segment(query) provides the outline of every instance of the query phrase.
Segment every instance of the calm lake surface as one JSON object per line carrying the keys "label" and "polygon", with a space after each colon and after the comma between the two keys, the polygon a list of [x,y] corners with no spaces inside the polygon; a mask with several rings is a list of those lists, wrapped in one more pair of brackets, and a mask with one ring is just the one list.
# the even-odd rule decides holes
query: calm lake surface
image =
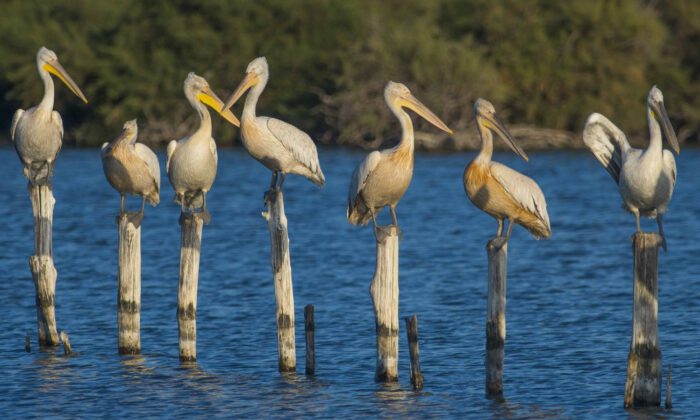
{"label": "calm lake surface", "polygon": [[[328,184],[321,190],[302,178],[289,176],[285,184],[285,205],[288,218],[296,309],[297,375],[278,374],[274,295],[270,263],[269,234],[261,214],[263,193],[270,181],[269,172],[240,149],[221,149],[217,180],[207,199],[213,222],[204,228],[197,309],[198,359],[196,368],[180,366],[176,315],[179,256],[179,207],[172,202],[172,190],[164,174],[160,207],[147,207],[142,230],[142,357],[121,357],[117,354],[116,287],[118,196],[103,176],[99,150],[62,150],[55,175],[54,259],[57,270],[56,313],[59,329],[69,331],[76,356],[65,358],[61,350],[39,351],[36,339],[35,294],[27,259],[33,252],[33,220],[24,177],[15,151],[7,147],[0,149],[1,248],[0,317],[0,412],[13,417],[137,416],[142,417],[326,417],[613,418],[654,415],[691,417],[700,412],[700,262],[698,258],[700,150],[684,150],[678,158],[679,182],[665,221],[669,252],[660,256],[659,287],[659,328],[664,371],[672,364],[674,411],[625,411],[622,407],[631,329],[633,216],[621,210],[621,200],[612,179],[588,152],[531,153],[529,165],[512,154],[497,153],[495,158],[536,179],[546,195],[553,233],[551,241],[536,241],[520,227],[515,227],[509,247],[506,359],[504,373],[505,403],[484,399],[484,357],[487,281],[486,241],[496,232],[496,222],[470,205],[462,188],[462,172],[475,153],[416,156],[413,183],[397,209],[404,239],[400,242],[400,317],[418,314],[424,391],[411,391],[404,323],[400,322],[399,384],[374,384],[375,350],[374,316],[368,290],[374,269],[375,247],[371,229],[351,227],[345,220],[345,201],[350,174],[365,153],[328,148],[318,151]],[[316,305],[316,377],[304,377],[303,306]],[[32,353],[24,352],[24,337],[30,332]],[[656,230],[655,221],[644,220],[644,230]],[[159,153],[163,172],[166,157]]]}

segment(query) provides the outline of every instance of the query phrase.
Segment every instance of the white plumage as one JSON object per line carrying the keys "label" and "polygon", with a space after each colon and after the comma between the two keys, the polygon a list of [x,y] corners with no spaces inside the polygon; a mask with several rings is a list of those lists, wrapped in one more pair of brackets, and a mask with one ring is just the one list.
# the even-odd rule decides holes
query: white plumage
{"label": "white plumage", "polygon": [[640,224],[640,216],[656,217],[664,249],[667,247],[663,231],[662,216],[666,211],[672,196],[676,180],[676,165],[672,152],[662,149],[662,131],[676,153],[679,153],[679,144],[666,112],[661,91],[654,85],[647,96],[647,116],[650,133],[649,146],[644,150],[632,148],[623,132],[605,117],[597,113],[593,113],[588,117],[583,132],[583,141],[598,160],[606,169],[618,185],[626,209],[636,216],[637,232],[641,231]]}

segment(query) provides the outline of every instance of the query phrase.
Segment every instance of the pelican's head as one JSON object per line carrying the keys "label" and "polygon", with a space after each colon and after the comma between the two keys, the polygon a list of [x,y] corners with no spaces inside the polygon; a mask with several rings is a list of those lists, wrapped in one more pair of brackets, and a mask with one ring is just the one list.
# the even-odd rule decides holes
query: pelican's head
{"label": "pelican's head", "polygon": [[487,129],[496,132],[516,154],[520,156],[526,161],[528,161],[528,157],[521,147],[517,143],[512,135],[498,116],[493,105],[488,101],[479,97],[474,104],[474,114],[480,130]]}
{"label": "pelican's head", "polygon": [[227,100],[224,106],[225,110],[231,108],[246,91],[257,85],[266,85],[269,75],[269,68],[266,58],[263,56],[255,59],[248,64],[245,78],[241,81],[237,87]]}
{"label": "pelican's head", "polygon": [[123,126],[123,134],[127,135],[129,138],[133,138],[135,140],[138,134],[138,130],[137,119],[131,119],[133,120],[126,121]]}
{"label": "pelican's head", "polygon": [[428,108],[416,98],[412,94],[408,88],[404,84],[390,81],[386,85],[384,92],[385,101],[391,109],[405,107],[410,109],[417,113],[426,120],[438,128],[452,135],[453,131],[443,122]]}
{"label": "pelican's head", "polygon": [[213,109],[229,122],[237,127],[240,127],[240,122],[233,113],[222,108],[223,103],[217,95],[211,89],[207,81],[202,77],[195,74],[194,72],[190,72],[184,82],[184,87],[185,95],[192,101],[198,101],[212,108]]}
{"label": "pelican's head", "polygon": [[44,71],[55,75],[77,96],[87,103],[88,101],[81,90],[62,66],[58,60],[57,54],[45,47],[41,47],[37,54],[37,65],[40,72]]}
{"label": "pelican's head", "polygon": [[663,93],[654,85],[649,92],[647,102],[648,107],[653,117],[660,122],[662,129],[667,140],[676,154],[679,154],[680,150],[679,144],[664,105]]}

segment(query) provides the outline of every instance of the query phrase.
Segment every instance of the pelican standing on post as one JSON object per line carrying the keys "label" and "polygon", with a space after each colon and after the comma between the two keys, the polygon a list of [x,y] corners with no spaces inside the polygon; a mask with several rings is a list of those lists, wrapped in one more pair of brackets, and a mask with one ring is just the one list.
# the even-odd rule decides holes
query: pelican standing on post
{"label": "pelican standing on post", "polygon": [[147,200],[154,206],[159,205],[160,179],[160,167],[157,157],[153,151],[142,143],[136,143],[138,132],[137,119],[134,119],[126,122],[120,135],[110,143],[104,143],[102,147],[102,156],[103,168],[108,181],[112,187],[120,193],[121,197],[120,216],[125,213],[125,194],[138,195],[142,197],[141,209],[139,215],[139,219],[143,218],[145,204]]}
{"label": "pelican standing on post", "polygon": [[597,112],[588,117],[583,132],[583,140],[597,159],[606,169],[618,185],[626,209],[636,216],[636,232],[640,232],[640,215],[656,219],[662,241],[662,247],[666,250],[666,242],[663,230],[662,219],[671,199],[676,180],[676,165],[673,153],[662,148],[662,132],[677,155],[680,151],[679,143],[664,106],[663,93],[654,85],[647,95],[647,114],[650,136],[649,146],[644,150],[632,148],[623,132],[605,117]]}
{"label": "pelican standing on post", "polygon": [[183,214],[186,208],[192,210],[196,205],[195,199],[201,196],[201,212],[204,220],[208,222],[210,217],[206,207],[206,195],[213,183],[216,175],[218,159],[216,144],[212,136],[212,124],[209,112],[204,105],[208,105],[219,113],[222,117],[235,126],[240,126],[238,119],[229,111],[222,109],[222,102],[209,86],[207,81],[194,73],[189,73],[184,83],[184,90],[185,96],[198,113],[200,120],[200,126],[194,133],[177,141],[173,140],[168,144],[166,169],[168,176],[176,194],[175,201],[181,204]]}
{"label": "pelican standing on post", "polygon": [[[274,118],[256,116],[256,104],[269,79],[269,67],[265,57],[258,57],[249,63],[246,72],[246,76],[227,100],[223,110],[229,110],[243,94],[250,89],[246,99],[241,119],[241,131],[242,143],[250,155],[272,171],[271,190],[281,190],[287,173],[297,174],[305,177],[318,186],[323,186],[325,179],[318,158],[317,150],[313,141],[306,133],[287,123]],[[278,174],[282,175],[278,183]]]}
{"label": "pelican standing on post", "polygon": [[534,180],[506,166],[491,160],[493,149],[493,131],[499,134],[513,151],[527,161],[528,157],[498,117],[492,104],[484,99],[478,98],[474,105],[474,112],[478,130],[482,141],[480,153],[476,157],[465,169],[463,179],[465,191],[471,202],[478,208],[495,218],[498,222],[497,237],[502,237],[504,218],[509,220],[508,228],[500,246],[507,243],[514,223],[518,223],[530,232],[537,239],[550,237],[551,231],[544,194]]}
{"label": "pelican standing on post", "polygon": [[402,130],[402,136],[398,145],[389,149],[371,152],[355,170],[352,176],[349,189],[346,215],[349,222],[355,225],[366,225],[371,219],[374,223],[376,236],[379,229],[376,219],[377,214],[384,206],[389,206],[394,227],[399,228],[396,213],[396,206],[406,191],[412,179],[414,159],[414,133],[411,117],[404,111],[404,107],[412,110],[438,128],[448,133],[453,133],[438,117],[416,98],[411,93],[409,89],[403,84],[390,81],[386,86],[384,92],[385,101],[400,123]]}
{"label": "pelican standing on post", "polygon": [[24,175],[28,178],[31,185],[48,185],[53,174],[55,160],[61,148],[63,133],[62,119],[59,113],[53,110],[54,100],[54,84],[50,74],[57,76],[76,95],[86,103],[88,102],[84,94],[59,62],[56,54],[45,47],[40,47],[36,57],[38,71],[44,85],[44,96],[40,104],[27,110],[18,109],[14,115],[11,127],[11,136],[16,150],[24,166]]}

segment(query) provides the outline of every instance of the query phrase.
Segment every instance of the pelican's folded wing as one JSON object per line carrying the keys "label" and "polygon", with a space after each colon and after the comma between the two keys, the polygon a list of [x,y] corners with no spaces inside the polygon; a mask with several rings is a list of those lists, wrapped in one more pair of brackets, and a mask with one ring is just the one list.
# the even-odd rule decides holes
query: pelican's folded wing
{"label": "pelican's folded wing", "polygon": [[273,118],[266,118],[268,129],[283,146],[287,150],[292,154],[297,161],[308,169],[312,173],[318,176],[322,184],[324,180],[318,157],[317,149],[312,139],[305,133],[292,125],[280,120]]}
{"label": "pelican's folded wing", "polygon": [[14,114],[11,126],[11,138],[14,143],[17,126],[25,110],[19,109]]}
{"label": "pelican's folded wing", "polygon": [[495,179],[513,199],[515,202],[525,210],[537,216],[544,224],[549,231],[550,225],[545,197],[542,191],[536,182],[532,179],[506,166],[492,161],[490,168],[491,174]]}
{"label": "pelican's folded wing", "polygon": [[155,153],[148,147],[140,143],[136,143],[134,146],[137,154],[146,164],[150,174],[153,178],[155,182],[158,192],[160,192],[161,175],[160,170],[159,162],[157,157]]}

